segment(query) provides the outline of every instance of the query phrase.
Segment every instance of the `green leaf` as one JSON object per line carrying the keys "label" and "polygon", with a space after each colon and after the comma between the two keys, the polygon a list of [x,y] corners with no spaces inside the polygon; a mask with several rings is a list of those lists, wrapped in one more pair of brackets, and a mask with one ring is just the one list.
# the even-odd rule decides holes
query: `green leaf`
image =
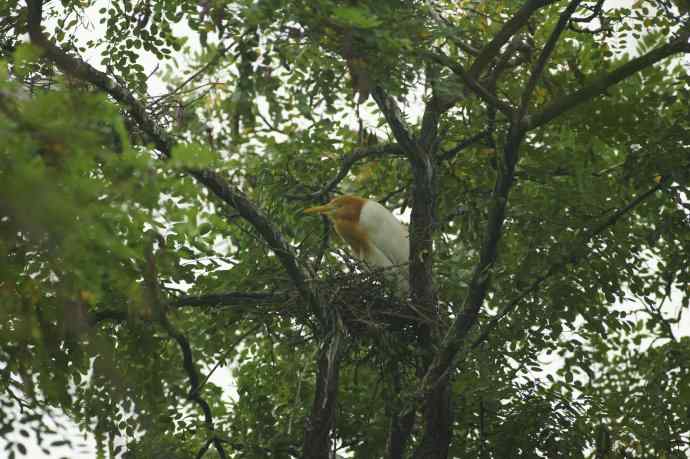
{"label": "green leaf", "polygon": [[367,9],[363,7],[347,6],[338,6],[333,11],[333,18],[338,22],[342,24],[363,29],[369,29],[374,28],[380,25],[381,21]]}

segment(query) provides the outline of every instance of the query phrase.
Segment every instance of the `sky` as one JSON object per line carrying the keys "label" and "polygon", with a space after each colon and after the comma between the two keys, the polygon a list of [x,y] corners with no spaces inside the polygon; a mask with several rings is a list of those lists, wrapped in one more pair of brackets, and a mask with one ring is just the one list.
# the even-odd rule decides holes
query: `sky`
{"label": "sky", "polygon": [[[92,436],[82,434],[74,423],[63,416],[57,419],[66,426],[61,431],[68,438],[76,443],[84,443],[84,447],[73,450],[62,448],[51,448],[49,455],[45,455],[39,448],[25,443],[30,448],[27,457],[32,459],[53,458],[63,455],[77,459],[95,458],[95,442]],[[211,382],[226,390],[226,401],[231,402],[237,395],[229,367],[221,367],[214,372],[210,379]],[[83,42],[99,35],[96,18],[98,9],[108,2],[103,1],[97,3],[87,11],[87,27],[83,28],[77,38]],[[549,374],[554,374],[564,364],[560,358],[543,356],[541,360],[544,364],[541,372],[529,374],[530,377],[543,377]],[[166,86],[155,73],[149,81],[149,93],[154,96],[166,93]],[[673,326],[674,332],[678,336],[690,336],[690,317],[686,313],[682,318],[681,322]],[[86,60],[99,69],[100,55],[100,49],[90,49],[85,56]],[[156,66],[156,61],[153,55],[149,54],[139,62],[145,67],[147,73],[152,72]],[[190,36],[189,44],[194,48],[197,41],[191,31],[179,25],[175,31],[179,35]],[[670,301],[665,312],[670,315],[676,313],[679,306],[679,292],[675,292],[675,301]],[[631,301],[616,305],[614,307],[634,313],[634,309],[639,309],[639,305]],[[630,5],[633,0],[616,0],[605,3],[609,7]],[[18,434],[6,438],[11,441],[22,439]],[[0,438],[0,451],[2,451],[6,441]],[[181,70],[185,68],[184,61],[180,56]],[[404,220],[409,220],[409,214],[400,216]],[[418,113],[411,113],[412,116],[418,116],[422,113],[420,108]],[[642,342],[641,347],[649,346],[649,342]],[[201,374],[207,374],[209,368],[204,368]],[[51,24],[47,24],[47,29],[51,31]]]}

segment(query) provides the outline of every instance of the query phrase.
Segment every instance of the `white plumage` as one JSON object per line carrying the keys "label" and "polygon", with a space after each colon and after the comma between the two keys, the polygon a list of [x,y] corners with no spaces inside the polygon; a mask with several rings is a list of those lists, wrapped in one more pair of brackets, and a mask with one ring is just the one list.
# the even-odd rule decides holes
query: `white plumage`
{"label": "white plumage", "polygon": [[364,257],[365,261],[375,266],[386,266],[407,264],[409,260],[409,237],[407,227],[400,223],[396,217],[382,205],[375,201],[370,200],[366,200],[362,208],[359,223],[366,232],[372,245],[383,255],[384,259],[380,259],[378,254],[373,257]]}
{"label": "white plumage", "polygon": [[305,209],[305,213],[314,213],[325,214],[333,221],[336,232],[350,245],[354,255],[372,267],[380,267],[385,268],[397,266],[391,269],[395,274],[397,282],[402,292],[406,294],[409,290],[408,285],[409,237],[407,227],[398,221],[394,215],[378,202],[354,196],[341,196],[333,199],[326,205]]}

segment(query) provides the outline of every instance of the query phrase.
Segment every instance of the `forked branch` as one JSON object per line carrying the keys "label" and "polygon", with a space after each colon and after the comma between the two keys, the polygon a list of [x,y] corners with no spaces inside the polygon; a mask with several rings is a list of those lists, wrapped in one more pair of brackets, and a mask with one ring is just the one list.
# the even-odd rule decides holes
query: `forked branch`
{"label": "forked branch", "polygon": [[587,86],[576,92],[556,100],[538,112],[525,118],[525,129],[531,130],[544,125],[564,113],[586,102],[603,93],[610,87],[624,80],[634,74],[666,58],[679,53],[690,53],[690,43],[688,43],[689,31],[687,26],[674,40],[630,61],[611,72],[593,79]]}

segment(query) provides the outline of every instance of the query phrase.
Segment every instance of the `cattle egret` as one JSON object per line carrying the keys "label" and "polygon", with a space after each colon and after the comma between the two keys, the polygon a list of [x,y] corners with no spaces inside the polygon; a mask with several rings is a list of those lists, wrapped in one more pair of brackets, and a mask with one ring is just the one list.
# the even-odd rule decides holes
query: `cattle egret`
{"label": "cattle egret", "polygon": [[326,215],[333,223],[336,231],[343,240],[348,243],[356,257],[364,261],[372,267],[378,267],[385,268],[398,265],[403,265],[403,269],[398,269],[399,284],[404,292],[408,292],[407,271],[404,267],[409,262],[409,238],[407,229],[394,215],[378,202],[355,196],[346,195],[334,198],[327,204],[321,206],[305,209],[304,213],[313,213]]}

